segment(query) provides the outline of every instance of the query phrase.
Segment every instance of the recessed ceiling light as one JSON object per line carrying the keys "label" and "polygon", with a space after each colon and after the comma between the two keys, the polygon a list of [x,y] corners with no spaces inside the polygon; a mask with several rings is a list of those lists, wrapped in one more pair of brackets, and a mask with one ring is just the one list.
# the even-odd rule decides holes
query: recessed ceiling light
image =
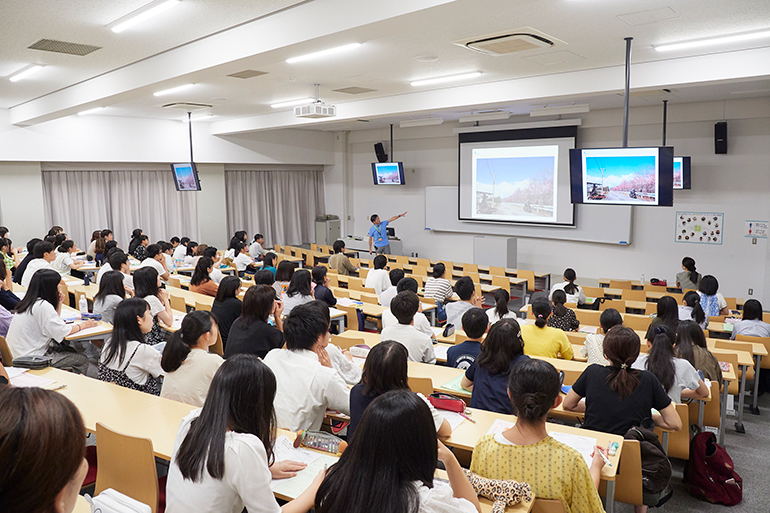
{"label": "recessed ceiling light", "polygon": [[296,106],[301,105],[308,104],[316,100],[313,98],[303,98],[271,104],[271,108],[278,109]]}
{"label": "recessed ceiling light", "polygon": [[428,118],[422,118],[406,120],[400,122],[400,128],[413,127],[427,126],[434,125],[438,125],[443,123],[443,118],[433,117]]}
{"label": "recessed ceiling light", "polygon": [[426,63],[430,63],[435,62],[439,60],[439,56],[428,55],[424,55],[422,56],[418,56],[414,57],[415,62]]}
{"label": "recessed ceiling light", "polygon": [[353,43],[324,50],[286,59],[286,62],[291,64],[294,63],[319,58],[338,53],[354,49],[360,47],[362,43]]}
{"label": "recessed ceiling light", "polygon": [[28,78],[28,77],[42,69],[45,66],[32,64],[24,67],[8,76],[7,78],[12,82],[16,82],[23,79]]}
{"label": "recessed ceiling light", "polygon": [[78,112],[78,115],[88,115],[96,113],[100,111],[104,110],[104,107],[98,107],[90,109],[84,111]]}
{"label": "recessed ceiling light", "polygon": [[483,73],[479,71],[474,71],[476,72],[471,72],[462,74],[419,80],[410,82],[410,85],[417,87],[421,86],[437,84],[464,80],[480,76]]}
{"label": "recessed ceiling light", "polygon": [[178,4],[182,0],[156,0],[148,4],[119,19],[108,25],[114,33],[119,33],[127,29],[161,13]]}
{"label": "recessed ceiling light", "polygon": [[185,90],[194,86],[196,84],[187,84],[183,85],[154,93],[155,97],[162,96],[172,94]]}
{"label": "recessed ceiling light", "polygon": [[719,37],[712,38],[694,41],[657,45],[653,45],[656,51],[662,52],[682,50],[705,47],[730,44],[734,43],[751,41],[770,37],[770,29],[765,31]]}

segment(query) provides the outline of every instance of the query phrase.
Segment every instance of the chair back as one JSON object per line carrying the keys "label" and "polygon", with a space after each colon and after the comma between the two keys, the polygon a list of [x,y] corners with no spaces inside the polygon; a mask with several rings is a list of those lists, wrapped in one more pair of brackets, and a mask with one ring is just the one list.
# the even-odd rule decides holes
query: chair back
{"label": "chair back", "polygon": [[719,362],[726,362],[730,364],[737,378],[729,382],[728,393],[738,395],[740,390],[740,384],[738,362],[737,354],[728,352],[714,354]]}
{"label": "chair back", "polygon": [[362,267],[358,269],[358,278],[362,280],[365,280],[370,270],[370,269]]}
{"label": "chair back", "polygon": [[644,286],[643,284],[643,290],[646,291],[659,292],[666,293],[667,291],[667,286],[645,284]]}
{"label": "chair back", "polygon": [[476,284],[480,284],[480,274],[477,272],[463,271],[463,276],[471,277],[472,281]]}
{"label": "chair back", "polygon": [[356,308],[353,306],[344,306],[339,304],[334,307],[346,313],[346,320],[345,318],[346,325],[346,329],[351,330],[358,330],[358,320]]}
{"label": "chair back", "polygon": [[[363,290],[364,286],[364,281],[360,277],[348,276],[347,281],[348,279],[348,288],[352,290]],[[361,269],[359,269],[359,274],[361,273]]]}
{"label": "chair back", "polygon": [[349,349],[356,345],[365,345],[365,339],[361,338],[342,337],[342,336],[332,334],[331,337],[331,343],[337,346],[341,349]]}
{"label": "chair back", "polygon": [[[743,335],[736,335],[736,341],[740,342],[759,343],[764,345],[766,349],[770,352],[770,337],[758,337]],[[770,369],[770,358],[765,357],[762,358],[760,368],[766,369]]]}
{"label": "chair back", "polygon": [[563,504],[561,500],[555,499],[549,499],[535,498],[532,506],[531,513],[565,513],[565,509]]}
{"label": "chair back", "polygon": [[517,278],[527,279],[527,290],[531,292],[536,291],[535,284],[535,278],[534,271],[518,269],[517,272]]}
{"label": "chair back", "polygon": [[511,283],[508,277],[503,275],[491,275],[491,282],[492,286],[496,287],[500,287],[500,288],[510,292]]}
{"label": "chair back", "polygon": [[[704,402],[704,410],[703,425],[713,427],[719,428],[720,424],[720,412],[719,405],[720,401],[719,392],[720,387],[718,382],[714,381],[706,381],[706,385],[710,388],[711,400]],[[693,423],[697,422],[699,407],[702,401],[692,401],[688,406],[688,414]]]}
{"label": "chair back", "polygon": [[12,365],[13,357],[6,340],[5,337],[0,336],[0,355],[2,359],[2,365],[6,367],[11,367]]}
{"label": "chair back", "polygon": [[412,266],[412,274],[419,275],[425,277],[429,276],[428,275],[427,267],[425,266],[419,265],[416,265]]}
{"label": "chair back", "polygon": [[378,305],[379,305],[379,298],[376,294],[362,293],[361,292],[360,297],[362,302]]}
{"label": "chair back", "polygon": [[477,273],[479,272],[478,265],[476,264],[465,263],[463,264],[462,265],[463,271]]}
{"label": "chair back", "polygon": [[409,376],[408,379],[408,383],[409,387],[413,392],[422,394],[426,397],[430,396],[434,390],[433,384],[431,378],[425,377],[413,377]]}
{"label": "chair back", "polygon": [[505,268],[496,266],[489,266],[489,274],[495,276],[506,276]]}
{"label": "chair back", "polygon": [[350,293],[348,289],[344,289],[337,287],[333,292],[335,298],[350,298]]}
{"label": "chair back", "polygon": [[318,245],[315,243],[311,243],[310,246],[310,250],[316,252],[318,251]]}
{"label": "chair back", "polygon": [[709,324],[713,323],[716,324],[723,324],[725,319],[725,316],[710,316],[709,319]]}
{"label": "chair back", "polygon": [[404,265],[409,263],[408,258],[407,256],[397,255],[395,257],[395,261],[400,264]]}
{"label": "chair back", "polygon": [[423,287],[425,282],[427,279],[426,277],[421,275],[409,274],[410,275],[405,275],[412,278],[416,280],[418,284],[419,287]]}
{"label": "chair back", "polygon": [[631,281],[629,280],[610,280],[609,288],[620,289],[630,289],[632,288]]}
{"label": "chair back", "polygon": [[101,423],[96,422],[97,448],[97,473],[95,491],[96,496],[106,489],[111,488],[151,507],[153,513],[158,512],[159,487],[152,441],[147,438],[138,438],[122,434],[107,427]]}
{"label": "chair back", "polygon": [[416,258],[416,265],[427,267],[425,268],[430,267],[430,263],[429,259],[425,258]]}
{"label": "chair back", "polygon": [[[641,455],[640,442],[637,440],[624,440],[615,483],[615,501],[639,506],[643,505],[642,478]],[[606,496],[606,482],[602,480],[599,490],[601,496]]]}
{"label": "chair back", "polygon": [[640,290],[622,289],[622,293],[621,296],[622,300],[627,301],[635,301],[646,302],[646,290]]}
{"label": "chair back", "polygon": [[605,292],[604,288],[600,287],[595,287],[583,286],[582,289],[584,293],[587,297],[598,298],[604,297]]}
{"label": "chair back", "polygon": [[645,315],[650,316],[648,315],[656,314],[657,312],[657,303],[647,303],[645,306]]}
{"label": "chair back", "polygon": [[274,244],[273,251],[276,253],[282,253],[282,246],[278,244]]}
{"label": "chair back", "polygon": [[[679,415],[683,426],[679,431],[670,432],[668,441],[667,454],[670,457],[688,460],[690,451],[690,432],[689,428],[690,424],[688,404],[675,403],[676,411]],[[662,440],[662,430],[656,427],[655,431]]]}
{"label": "chair back", "polygon": [[213,305],[197,301],[195,303],[195,310],[211,311]]}
{"label": "chair back", "polygon": [[623,314],[623,325],[636,331],[646,331],[651,323],[651,318],[647,316],[640,315],[634,314]]}
{"label": "chair back", "polygon": [[182,288],[181,281],[179,277],[177,276],[170,276],[169,278],[169,282],[170,286],[177,288]]}
{"label": "chair back", "polygon": [[[575,310],[575,314],[578,319],[582,325],[593,326],[601,326],[599,321],[601,313],[600,311],[592,310],[580,309]],[[528,309],[528,317],[531,310]]]}
{"label": "chair back", "polygon": [[737,310],[737,298],[733,297],[724,297],[726,303],[729,310]]}
{"label": "chair back", "polygon": [[327,273],[327,277],[329,278],[329,285],[332,287],[339,287],[339,279],[337,274]]}
{"label": "chair back", "polygon": [[209,352],[224,357],[223,339],[222,338],[221,333],[218,329],[217,337],[217,341],[213,345],[209,347]]}
{"label": "chair back", "polygon": [[172,294],[169,294],[170,305],[173,310],[177,310],[182,312],[186,312],[186,303],[184,297],[180,296],[176,296]]}
{"label": "chair back", "polygon": [[678,305],[682,305],[683,301],[684,294],[680,293],[674,293],[668,292],[666,295],[673,297],[676,301]]}
{"label": "chair back", "polygon": [[603,311],[609,308],[613,308],[617,310],[621,313],[625,313],[626,304],[624,300],[605,300],[600,306],[600,311]]}

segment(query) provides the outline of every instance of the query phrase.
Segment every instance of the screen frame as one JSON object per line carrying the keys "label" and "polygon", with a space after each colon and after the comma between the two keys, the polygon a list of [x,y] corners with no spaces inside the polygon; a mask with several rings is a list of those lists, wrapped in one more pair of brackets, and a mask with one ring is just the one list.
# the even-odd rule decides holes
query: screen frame
{"label": "screen frame", "polygon": [[691,156],[674,156],[674,160],[678,159],[682,159],[682,187],[678,187],[674,186],[674,190],[691,190]]}
{"label": "screen frame", "polygon": [[[403,162],[399,161],[400,162],[374,162],[371,164],[372,168],[372,173],[373,181],[375,186],[402,186],[406,185],[403,166]],[[384,184],[378,183],[377,176],[378,175],[377,170],[379,166],[386,165],[392,165],[394,164],[398,164],[399,180],[401,182],[396,184],[392,183],[388,184]]]}
{"label": "screen frame", "polygon": [[[174,181],[175,189],[179,192],[197,192],[201,191],[200,179],[198,175],[197,168],[194,162],[186,162],[182,163],[174,163],[170,164]],[[177,166],[190,166],[193,173],[193,177],[195,181],[196,189],[192,190],[186,189],[180,189],[179,184],[177,177]]]}
{"label": "screen frame", "polygon": [[458,213],[458,220],[463,221],[509,225],[541,226],[546,227],[577,227],[577,221],[574,203],[572,203],[572,223],[563,223],[535,221],[522,221],[489,220],[470,217],[463,217],[462,213],[460,185],[461,181],[461,148],[464,143],[472,143],[516,141],[539,139],[563,139],[572,138],[577,145],[578,125],[567,125],[563,126],[528,128],[516,128],[497,130],[458,133],[458,144],[457,169],[458,191],[457,199]]}
{"label": "screen frame", "polygon": [[[607,205],[663,207],[673,207],[673,168],[674,148],[670,146],[661,147],[653,146],[642,146],[625,148],[619,147],[597,148],[582,148],[570,150],[570,162],[571,200],[573,204]],[[583,198],[583,151],[609,150],[625,150],[646,150],[657,149],[658,175],[658,203],[652,204],[614,202],[602,203],[598,202],[584,203]]]}

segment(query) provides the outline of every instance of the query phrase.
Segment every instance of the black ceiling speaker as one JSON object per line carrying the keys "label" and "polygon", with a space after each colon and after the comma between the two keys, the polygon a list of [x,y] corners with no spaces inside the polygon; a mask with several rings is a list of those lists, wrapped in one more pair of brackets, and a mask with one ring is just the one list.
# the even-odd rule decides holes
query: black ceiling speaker
{"label": "black ceiling speaker", "polygon": [[717,122],[715,125],[715,154],[727,154],[727,122]]}
{"label": "black ceiling speaker", "polygon": [[388,161],[388,155],[389,154],[385,153],[384,147],[382,143],[376,143],[374,146],[375,153],[379,163],[383,163]]}

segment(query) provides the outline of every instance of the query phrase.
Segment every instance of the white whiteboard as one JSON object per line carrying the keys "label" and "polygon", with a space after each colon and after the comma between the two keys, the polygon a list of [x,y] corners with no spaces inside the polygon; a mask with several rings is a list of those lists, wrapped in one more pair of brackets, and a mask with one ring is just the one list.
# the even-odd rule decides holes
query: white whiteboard
{"label": "white whiteboard", "polygon": [[426,205],[426,230],[492,235],[569,240],[610,244],[631,245],[632,239],[633,206],[590,205],[580,204],[576,205],[575,216],[576,227],[555,227],[519,225],[503,223],[460,221],[458,213],[458,186],[433,186],[425,188]]}

